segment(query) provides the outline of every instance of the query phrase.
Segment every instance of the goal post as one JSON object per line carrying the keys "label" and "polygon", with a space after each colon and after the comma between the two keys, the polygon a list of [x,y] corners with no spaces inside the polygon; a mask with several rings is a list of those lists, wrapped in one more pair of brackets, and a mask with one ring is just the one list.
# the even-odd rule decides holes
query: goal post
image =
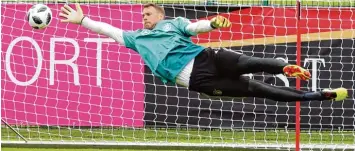
{"label": "goal post", "polygon": [[[220,13],[232,21],[232,28],[218,30],[192,37],[194,43],[208,47],[219,47],[257,57],[273,58],[296,64],[297,32],[299,32],[302,40],[300,47],[301,53],[300,59],[301,65],[310,70],[312,78],[309,82],[300,82],[300,89],[310,91],[317,91],[328,88],[344,87],[349,89],[349,98],[344,101],[304,102],[300,104],[300,149],[355,149],[354,91],[355,41],[355,3],[351,0],[301,0],[300,27],[297,29],[296,0],[79,0],[29,1],[7,0],[1,2],[1,118],[12,127],[10,128],[2,122],[1,129],[2,146],[34,146],[39,147],[58,146],[73,147],[148,148],[157,147],[172,148],[177,147],[189,149],[196,148],[256,148],[278,150],[294,150],[296,135],[296,103],[277,102],[260,98],[209,98],[176,85],[163,83],[151,73],[137,53],[118,44],[111,39],[89,31],[83,27],[59,22],[58,12],[65,2],[71,5],[76,2],[80,2],[84,13],[94,20],[105,22],[126,30],[142,29],[142,4],[149,2],[157,3],[163,6],[168,20],[179,16],[187,18],[193,22],[204,19],[209,19]],[[27,10],[35,3],[45,3],[53,12],[52,23],[45,30],[36,30],[31,28],[25,19]],[[264,73],[244,75],[274,85],[296,88],[296,80],[282,75],[272,75]],[[23,141],[22,136],[28,141]]]}

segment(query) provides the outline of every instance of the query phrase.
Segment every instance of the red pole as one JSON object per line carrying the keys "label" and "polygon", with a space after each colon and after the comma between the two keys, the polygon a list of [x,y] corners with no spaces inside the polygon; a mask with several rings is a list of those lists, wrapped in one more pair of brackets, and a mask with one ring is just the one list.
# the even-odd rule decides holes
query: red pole
{"label": "red pole", "polygon": [[[296,11],[297,19],[296,23],[297,25],[297,40],[296,61],[298,66],[301,66],[301,36],[300,23],[301,7],[300,0],[297,0],[297,6]],[[296,134],[295,147],[295,151],[300,151],[300,103],[298,100],[296,103]],[[300,81],[298,78],[296,81],[296,89],[300,90]]]}

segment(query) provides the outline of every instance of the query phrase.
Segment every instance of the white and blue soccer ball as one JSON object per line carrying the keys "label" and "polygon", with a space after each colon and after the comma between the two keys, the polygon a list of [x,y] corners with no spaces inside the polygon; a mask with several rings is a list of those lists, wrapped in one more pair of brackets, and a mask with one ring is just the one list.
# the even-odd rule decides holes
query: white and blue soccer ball
{"label": "white and blue soccer ball", "polygon": [[29,22],[30,26],[34,28],[35,29],[43,29],[47,27],[50,23],[52,19],[52,13],[49,7],[43,4],[36,4],[31,7],[27,13],[27,21]]}

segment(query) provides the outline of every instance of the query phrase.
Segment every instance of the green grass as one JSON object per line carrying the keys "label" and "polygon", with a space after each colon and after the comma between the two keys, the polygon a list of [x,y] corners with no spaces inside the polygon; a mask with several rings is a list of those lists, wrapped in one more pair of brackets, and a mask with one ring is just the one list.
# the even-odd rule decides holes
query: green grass
{"label": "green grass", "polygon": [[[245,144],[294,144],[295,140],[295,132],[291,131],[287,132],[283,130],[252,131],[230,130],[217,130],[181,129],[155,129],[151,128],[141,129],[115,128],[95,128],[91,129],[85,128],[53,127],[40,127],[36,128],[32,127],[24,127],[20,128],[16,128],[24,137],[30,141],[77,141],[81,142],[86,141],[96,141],[94,142],[107,141],[124,142],[128,141],[133,142],[174,142],[197,143],[222,143]],[[349,131],[332,131],[334,132],[326,131],[322,132],[316,131],[308,132],[304,130],[301,134],[301,144],[338,144],[342,145],[355,143],[355,132]],[[14,132],[2,125],[1,135],[2,141],[20,141],[19,137],[16,136]],[[52,148],[47,149],[29,148],[3,148],[4,151],[57,151]],[[58,151],[95,151],[100,149],[87,147],[89,149],[70,149],[70,148],[59,150]],[[137,151],[158,150],[147,147],[148,148],[134,148],[126,151]],[[256,149],[242,149],[242,151],[252,151]],[[121,149],[103,149],[104,151],[113,150],[123,150]],[[168,148],[167,150],[176,150],[176,148]],[[160,151],[165,151],[164,149],[157,149]],[[195,148],[192,150],[200,150]],[[191,149],[185,147],[184,149]],[[203,150],[207,150],[204,147]]]}
{"label": "green grass", "polygon": [[[294,131],[287,132],[283,130],[271,131],[273,130],[261,131],[252,131],[230,130],[211,130],[185,129],[154,129],[150,128],[142,129],[107,128],[97,128],[89,129],[83,128],[83,129],[63,127],[59,128],[54,128],[50,127],[44,128],[35,128],[17,128],[22,135],[30,141],[57,141],[61,140],[68,141],[119,141],[142,142],[174,142],[197,143],[293,143],[295,140],[295,135]],[[309,132],[305,131],[301,133],[301,143],[344,144],[354,144],[355,140],[355,132],[349,132],[339,131],[329,132],[330,131],[320,132],[315,131]],[[1,132],[3,141],[8,140],[19,140],[15,133],[9,129],[3,127]]]}
{"label": "green grass", "polygon": [[[22,127],[20,128],[15,128],[29,141],[76,141],[80,142],[89,141],[101,142],[99,141],[130,142],[166,142],[197,143],[201,143],[205,144],[210,143],[221,143],[244,144],[294,144],[295,140],[295,131],[273,130],[259,131],[225,130],[213,130],[191,129],[185,129],[181,128],[175,129],[158,129],[148,128],[142,129],[120,128],[85,128],[55,127]],[[342,145],[355,143],[355,131],[321,131],[303,131],[301,134],[301,144],[337,144]],[[13,131],[2,125],[1,134],[2,141],[22,141]],[[41,149],[35,148],[3,148],[3,150],[14,151],[56,151],[52,148],[45,148]],[[179,148],[157,148],[147,147],[141,148],[134,147],[126,151],[139,151],[156,150],[163,151],[179,149]],[[87,147],[76,149],[72,147],[59,150],[58,151],[95,151],[100,149],[87,146]],[[201,150],[197,148],[192,148],[186,147],[180,149]],[[256,149],[237,149],[243,151],[252,151]],[[121,149],[103,149],[104,151],[113,150],[122,150],[122,146]],[[205,151],[209,149],[213,150],[213,148],[200,148]],[[232,148],[231,150],[236,150]]]}

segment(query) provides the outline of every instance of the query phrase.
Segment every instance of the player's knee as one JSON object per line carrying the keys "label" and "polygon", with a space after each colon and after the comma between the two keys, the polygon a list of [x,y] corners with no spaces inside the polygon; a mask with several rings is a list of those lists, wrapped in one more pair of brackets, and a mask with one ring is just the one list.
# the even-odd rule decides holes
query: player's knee
{"label": "player's knee", "polygon": [[242,66],[250,68],[254,68],[261,67],[263,60],[263,58],[255,57],[245,55],[241,55],[243,56],[240,56],[240,61],[243,65]]}
{"label": "player's knee", "polygon": [[263,84],[262,84],[259,82],[253,80],[249,80],[248,82],[248,86],[247,88],[249,92],[257,92],[262,90],[263,89],[269,89]]}

